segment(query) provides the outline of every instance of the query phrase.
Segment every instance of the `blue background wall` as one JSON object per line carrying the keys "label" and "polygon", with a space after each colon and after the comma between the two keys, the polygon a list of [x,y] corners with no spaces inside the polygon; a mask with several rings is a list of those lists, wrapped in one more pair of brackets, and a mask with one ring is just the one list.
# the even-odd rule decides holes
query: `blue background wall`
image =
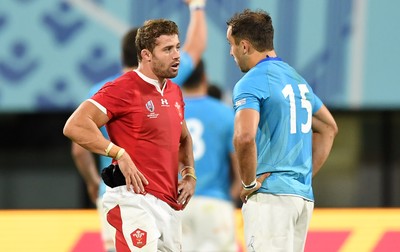
{"label": "blue background wall", "polygon": [[[236,12],[248,7],[252,9],[261,8],[268,11],[272,16],[276,30],[275,45],[278,55],[296,68],[306,77],[317,93],[329,107],[346,109],[363,108],[399,108],[400,75],[395,74],[399,67],[396,61],[400,56],[400,35],[397,31],[400,27],[396,14],[400,6],[400,2],[387,0],[254,0],[250,1],[236,0],[208,0],[206,9],[209,34],[207,49],[204,56],[210,80],[225,89],[228,97],[235,82],[242,76],[229,53],[229,49],[226,40],[226,21]],[[66,111],[74,109],[85,97],[88,90],[92,84],[120,70],[119,54],[120,38],[129,27],[139,25],[149,18],[169,18],[177,22],[181,30],[181,41],[184,42],[189,16],[189,12],[182,0],[94,0],[90,1],[68,0],[64,1],[46,0],[1,0],[0,5],[0,112],[21,112]]]}

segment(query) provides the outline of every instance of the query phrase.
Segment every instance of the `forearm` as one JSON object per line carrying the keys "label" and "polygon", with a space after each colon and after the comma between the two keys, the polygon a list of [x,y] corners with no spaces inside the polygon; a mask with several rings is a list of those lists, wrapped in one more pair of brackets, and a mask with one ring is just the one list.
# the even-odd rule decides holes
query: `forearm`
{"label": "forearm", "polygon": [[315,133],[313,135],[313,146],[312,150],[313,160],[313,176],[315,176],[321,168],[327,159],[332,147],[333,143],[333,138],[331,142],[329,138],[329,137],[324,136],[323,134]]}
{"label": "forearm", "polygon": [[248,185],[252,183],[256,177],[257,159],[256,145],[254,140],[250,141],[245,141],[245,142],[237,140],[234,143],[236,151],[238,162],[239,174],[241,179],[244,184]]}
{"label": "forearm", "polygon": [[185,166],[189,166],[194,167],[194,160],[193,153],[192,140],[190,135],[186,135],[185,137],[181,139],[179,151],[179,162]]}
{"label": "forearm", "polygon": [[313,116],[312,123],[313,131],[312,148],[313,162],[312,160],[313,168],[313,177],[317,174],[327,159],[333,145],[334,139],[338,132],[338,128],[334,119],[325,106],[323,106],[317,114]]}
{"label": "forearm", "polygon": [[193,60],[194,65],[197,65],[203,53],[206,48],[207,40],[207,31],[206,16],[204,8],[190,8],[190,21],[185,39],[184,46],[182,50],[187,52]]}
{"label": "forearm", "polygon": [[79,145],[91,152],[102,155],[105,155],[105,150],[109,144],[109,140],[105,139],[100,130],[94,125],[88,125],[92,123],[88,120],[86,125],[83,123],[72,122],[68,121],[66,125],[67,130],[64,134],[74,142]]}
{"label": "forearm", "polygon": [[111,157],[115,157],[121,148],[117,146],[112,146],[112,147],[107,154],[105,150],[110,146],[110,141],[104,137],[99,128],[102,126],[108,121],[108,117],[89,101],[84,101],[78,108],[70,117],[67,121],[64,127],[63,133],[74,142],[78,144],[91,152],[101,155],[107,155]]}

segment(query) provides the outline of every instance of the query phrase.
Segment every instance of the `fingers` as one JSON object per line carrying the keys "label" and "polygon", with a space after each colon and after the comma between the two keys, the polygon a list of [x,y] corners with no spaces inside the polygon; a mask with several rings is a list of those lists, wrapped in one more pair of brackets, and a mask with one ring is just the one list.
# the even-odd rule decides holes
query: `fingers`
{"label": "fingers", "polygon": [[188,196],[185,202],[183,203],[183,207],[181,208],[185,209],[189,202],[192,197],[193,196]]}
{"label": "fingers", "polygon": [[128,191],[130,191],[131,186],[132,186],[135,193],[144,193],[145,191],[145,185],[148,185],[149,183],[148,181],[142,173],[138,171],[134,172],[136,173],[130,174],[125,178],[126,182],[126,186]]}
{"label": "fingers", "polygon": [[178,182],[178,194],[177,203],[183,205],[183,209],[185,208],[194,193],[194,186],[193,182],[189,182],[185,180],[182,180]]}

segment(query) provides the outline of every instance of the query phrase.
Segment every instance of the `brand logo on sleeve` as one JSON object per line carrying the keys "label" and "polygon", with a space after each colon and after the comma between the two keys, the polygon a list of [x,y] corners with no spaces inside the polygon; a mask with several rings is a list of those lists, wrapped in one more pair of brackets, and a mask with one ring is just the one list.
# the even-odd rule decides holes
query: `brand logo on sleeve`
{"label": "brand logo on sleeve", "polygon": [[246,104],[246,98],[242,98],[244,99],[241,99],[235,102],[235,106],[238,107],[243,105]]}
{"label": "brand logo on sleeve", "polygon": [[146,245],[147,241],[147,232],[140,229],[137,229],[131,233],[131,237],[133,245],[136,247],[141,248]]}

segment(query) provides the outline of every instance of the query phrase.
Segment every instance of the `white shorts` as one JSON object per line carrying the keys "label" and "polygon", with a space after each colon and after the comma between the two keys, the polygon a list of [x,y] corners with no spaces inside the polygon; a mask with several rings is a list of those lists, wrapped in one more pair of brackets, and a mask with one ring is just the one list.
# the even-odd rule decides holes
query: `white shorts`
{"label": "white shorts", "polygon": [[107,221],[107,213],[104,211],[102,199],[103,198],[99,197],[96,202],[97,210],[99,214],[101,226],[101,234],[103,243],[105,248],[107,252],[115,251],[114,240],[113,242],[115,235],[115,228],[112,227]]}
{"label": "white shorts", "polygon": [[107,187],[106,192],[103,197],[103,204],[104,208],[107,213],[107,221],[116,229],[115,244],[117,251],[147,251],[151,252],[160,251],[181,251],[182,232],[181,231],[181,211],[176,211],[163,201],[150,194],[142,195],[131,191],[127,191],[125,185],[113,188]]}
{"label": "white shorts", "polygon": [[235,237],[236,232],[234,211],[234,207],[233,203],[208,197],[193,197],[187,206],[183,211],[182,216],[183,247],[183,251],[188,252],[214,252],[219,251],[230,252],[234,252],[238,251],[237,245]]}
{"label": "white shorts", "polygon": [[259,252],[266,251],[271,252],[284,251],[299,252],[304,251],[305,242],[309,225],[314,207],[314,203],[299,197],[288,195],[277,195],[262,193],[257,193],[249,198],[246,204],[243,204],[242,209],[246,247],[248,252]]}

